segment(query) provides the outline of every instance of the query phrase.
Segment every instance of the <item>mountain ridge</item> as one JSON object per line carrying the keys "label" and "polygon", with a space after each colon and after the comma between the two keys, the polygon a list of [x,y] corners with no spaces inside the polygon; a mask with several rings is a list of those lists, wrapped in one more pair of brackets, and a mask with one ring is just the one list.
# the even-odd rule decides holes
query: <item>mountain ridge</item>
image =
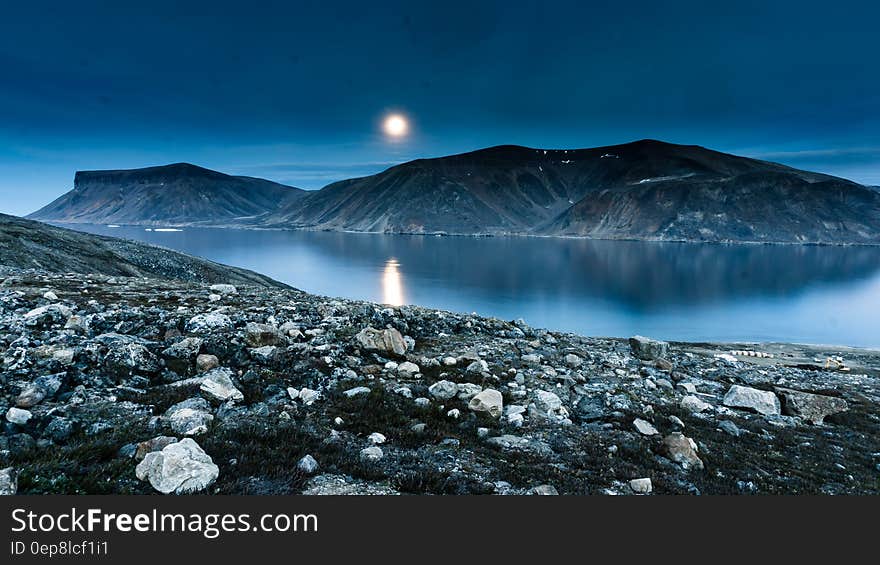
{"label": "mountain ridge", "polygon": [[27,218],[71,223],[114,223],[138,225],[155,225],[230,224],[245,218],[259,217],[285,203],[303,197],[305,190],[254,177],[229,175],[187,163],[173,164],[133,169],[76,171],[74,189],[32,214]]}
{"label": "mountain ridge", "polygon": [[624,144],[582,149],[541,149],[515,145],[501,145],[453,155],[419,159],[396,165],[373,175],[339,181],[277,202],[275,207],[258,214],[226,217],[223,222],[189,221],[184,224],[383,233],[467,235],[526,235],[648,240],[775,243],[880,244],[880,192],[845,179],[691,145],[672,144],[648,138]]}

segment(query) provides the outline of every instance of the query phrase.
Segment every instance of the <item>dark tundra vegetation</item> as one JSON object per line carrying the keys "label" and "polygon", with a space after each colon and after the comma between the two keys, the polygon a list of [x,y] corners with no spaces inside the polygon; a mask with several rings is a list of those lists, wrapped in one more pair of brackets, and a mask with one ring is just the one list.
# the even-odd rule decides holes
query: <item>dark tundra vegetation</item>
{"label": "dark tundra vegetation", "polygon": [[[877,351],[784,345],[664,343],[646,338],[596,339],[532,328],[522,323],[408,306],[395,307],[315,296],[206,261],[200,269],[167,270],[170,251],[5,219],[0,274],[0,404],[5,424],[0,441],[0,493],[240,493],[625,494],[880,493],[880,355]],[[82,256],[119,253],[121,267],[97,260],[84,264]],[[55,249],[58,256],[42,256],[43,248]],[[174,254],[183,263],[199,260]]]}
{"label": "dark tundra vegetation", "polygon": [[372,232],[477,235],[506,234],[676,241],[880,244],[880,192],[841,178],[691,146],[645,140],[621,145],[579,150],[547,150],[513,146],[500,146],[453,156],[407,162],[375,175],[335,183],[312,193],[256,179],[233,177],[185,164],[128,171],[78,172],[73,190],[31,216],[35,219],[66,222],[153,225],[203,225]]}

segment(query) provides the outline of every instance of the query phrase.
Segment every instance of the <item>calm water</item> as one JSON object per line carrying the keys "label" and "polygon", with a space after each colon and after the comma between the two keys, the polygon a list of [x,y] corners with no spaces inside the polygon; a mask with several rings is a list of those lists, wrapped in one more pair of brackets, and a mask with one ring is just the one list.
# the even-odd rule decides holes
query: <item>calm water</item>
{"label": "calm water", "polygon": [[524,318],[530,325],[599,336],[626,336],[637,333],[665,339],[707,341],[778,341],[880,347],[880,248],[848,247],[707,245],[524,238],[465,238],[332,233],[191,229],[161,233],[132,227],[80,226],[83,230],[158,244],[227,264],[249,268],[313,293],[396,304],[409,303],[511,319]]}

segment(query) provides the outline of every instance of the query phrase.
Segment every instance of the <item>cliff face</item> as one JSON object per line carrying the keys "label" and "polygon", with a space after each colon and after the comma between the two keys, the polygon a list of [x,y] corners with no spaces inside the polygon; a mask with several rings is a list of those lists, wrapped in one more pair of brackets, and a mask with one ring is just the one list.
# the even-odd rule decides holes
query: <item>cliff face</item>
{"label": "cliff face", "polygon": [[74,189],[40,210],[30,215],[31,219],[78,223],[111,223],[145,225],[223,225],[265,214],[288,202],[302,197],[306,191],[257,178],[232,176],[184,163],[141,169],[106,171],[78,171],[75,176]]}

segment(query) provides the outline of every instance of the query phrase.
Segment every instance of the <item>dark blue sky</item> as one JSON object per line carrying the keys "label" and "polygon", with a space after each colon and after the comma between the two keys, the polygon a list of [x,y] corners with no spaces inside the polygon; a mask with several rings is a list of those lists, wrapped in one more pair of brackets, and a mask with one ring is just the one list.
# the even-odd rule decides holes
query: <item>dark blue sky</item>
{"label": "dark blue sky", "polygon": [[[185,161],[232,173],[260,176],[312,189],[334,180],[376,172],[395,162],[505,143],[567,148],[614,144],[647,137],[702,145],[836,174],[871,184],[880,184],[880,8],[873,2],[670,2],[632,0],[625,2],[450,1],[436,2],[262,2],[118,2],[6,2],[0,21],[0,212],[27,214],[70,188],[76,169],[126,168]],[[412,120],[412,133],[405,141],[389,142],[378,131],[381,118],[391,110],[405,113]]]}

